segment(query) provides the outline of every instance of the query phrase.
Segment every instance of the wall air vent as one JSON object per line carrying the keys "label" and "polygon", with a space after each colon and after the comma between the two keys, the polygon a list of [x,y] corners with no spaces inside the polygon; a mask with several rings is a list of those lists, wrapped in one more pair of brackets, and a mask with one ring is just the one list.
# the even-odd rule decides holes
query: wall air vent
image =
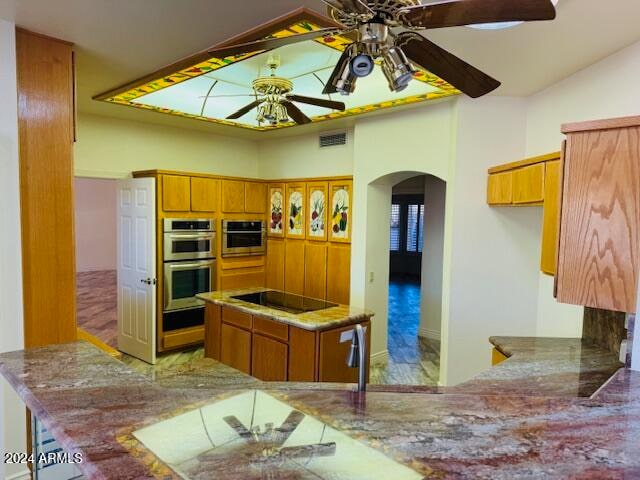
{"label": "wall air vent", "polygon": [[319,144],[320,148],[333,147],[335,146],[346,145],[347,139],[347,135],[346,130],[342,132],[337,132],[321,134],[319,137]]}

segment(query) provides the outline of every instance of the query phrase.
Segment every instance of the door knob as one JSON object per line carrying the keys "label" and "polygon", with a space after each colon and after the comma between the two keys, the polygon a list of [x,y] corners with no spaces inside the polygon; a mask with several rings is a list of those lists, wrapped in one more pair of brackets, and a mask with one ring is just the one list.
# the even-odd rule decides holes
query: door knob
{"label": "door knob", "polygon": [[141,283],[144,283],[148,285],[155,285],[156,283],[156,279],[147,278],[145,279],[141,279]]}

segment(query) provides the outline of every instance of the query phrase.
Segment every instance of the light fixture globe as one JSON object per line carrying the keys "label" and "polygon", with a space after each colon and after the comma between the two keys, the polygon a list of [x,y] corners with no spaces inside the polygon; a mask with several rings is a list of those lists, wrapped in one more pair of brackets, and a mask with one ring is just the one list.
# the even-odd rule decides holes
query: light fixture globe
{"label": "light fixture globe", "polygon": [[355,76],[359,78],[365,77],[369,75],[373,70],[375,64],[372,57],[367,54],[356,54],[351,60],[349,65],[351,73]]}

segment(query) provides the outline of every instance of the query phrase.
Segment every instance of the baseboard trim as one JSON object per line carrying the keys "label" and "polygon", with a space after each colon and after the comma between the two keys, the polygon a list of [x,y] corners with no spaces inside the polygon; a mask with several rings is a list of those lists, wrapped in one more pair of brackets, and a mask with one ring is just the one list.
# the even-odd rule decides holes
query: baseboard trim
{"label": "baseboard trim", "polygon": [[423,337],[440,341],[441,337],[441,335],[440,331],[435,330],[421,327],[418,332],[418,336]]}
{"label": "baseboard trim", "polygon": [[377,352],[373,354],[371,354],[370,359],[370,363],[373,364],[383,363],[384,361],[388,360],[389,356],[389,354],[388,350],[384,350],[384,351]]}
{"label": "baseboard trim", "polygon": [[30,480],[31,476],[29,469],[26,469],[21,472],[16,473],[9,476],[7,476],[5,480]]}

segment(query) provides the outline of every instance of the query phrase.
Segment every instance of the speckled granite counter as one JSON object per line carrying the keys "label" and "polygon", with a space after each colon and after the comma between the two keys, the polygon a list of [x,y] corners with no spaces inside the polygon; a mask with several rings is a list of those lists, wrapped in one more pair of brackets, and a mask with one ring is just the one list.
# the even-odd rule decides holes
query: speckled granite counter
{"label": "speckled granite counter", "polygon": [[478,375],[469,381],[447,390],[450,392],[459,391],[466,393],[536,395],[582,397],[589,397],[608,380],[623,365],[615,354],[591,342],[576,338],[495,337],[491,337],[490,341],[495,347],[509,358],[500,364]]}
{"label": "speckled granite counter", "polygon": [[[89,479],[177,478],[256,479],[262,478],[401,479],[439,478],[454,479],[505,479],[528,478],[621,479],[640,478],[640,374],[622,369],[591,398],[539,395],[533,382],[516,394],[507,388],[510,382],[521,382],[531,340],[493,339],[513,357],[486,379],[495,382],[503,374],[509,377],[500,386],[506,390],[479,393],[473,381],[453,389],[440,389],[440,394],[419,393],[374,391],[358,394],[337,386],[262,383],[210,360],[211,373],[174,372],[156,383],[134,372],[88,344],[82,342],[0,355],[0,370],[31,409],[66,449],[85,455],[81,469]],[[554,347],[548,342],[534,349],[541,355],[553,353]],[[519,376],[506,367],[518,363]],[[540,364],[537,376],[544,376]],[[566,348],[560,341],[555,347]]]}
{"label": "speckled granite counter", "polygon": [[264,292],[272,289],[257,287],[253,288],[210,292],[197,295],[199,299],[219,305],[230,307],[252,315],[261,316],[269,319],[288,324],[308,330],[324,330],[363,322],[374,315],[373,312],[345,305],[341,305],[321,310],[297,314],[275,309],[243,301],[232,297],[241,295]]}

